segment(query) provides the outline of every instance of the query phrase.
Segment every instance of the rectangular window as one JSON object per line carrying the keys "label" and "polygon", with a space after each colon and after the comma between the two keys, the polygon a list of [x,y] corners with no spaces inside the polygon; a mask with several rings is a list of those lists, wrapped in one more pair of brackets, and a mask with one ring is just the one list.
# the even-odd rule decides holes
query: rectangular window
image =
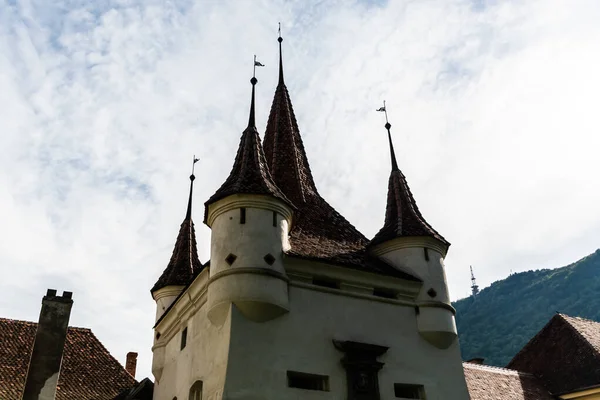
{"label": "rectangular window", "polygon": [[374,296],[391,299],[396,299],[397,297],[397,293],[393,291],[388,289],[378,288],[374,288],[373,293]]}
{"label": "rectangular window", "polygon": [[240,224],[245,224],[246,220],[246,208],[240,208]]}
{"label": "rectangular window", "polygon": [[312,283],[314,285],[336,289],[340,288],[340,283],[332,280],[321,278],[315,278],[317,277],[313,278]]}
{"label": "rectangular window", "polygon": [[424,386],[422,385],[411,384],[395,383],[394,386],[395,397],[405,399],[426,399],[425,395]]}
{"label": "rectangular window", "polygon": [[187,328],[188,327],[184,328],[181,334],[181,345],[180,349],[182,350],[186,347],[187,341]]}
{"label": "rectangular window", "polygon": [[273,211],[273,215],[272,220],[273,227],[277,227],[277,212]]}
{"label": "rectangular window", "polygon": [[288,386],[292,388],[296,388],[308,390],[323,391],[329,391],[329,377],[327,376],[312,374],[298,372],[292,371],[287,371]]}

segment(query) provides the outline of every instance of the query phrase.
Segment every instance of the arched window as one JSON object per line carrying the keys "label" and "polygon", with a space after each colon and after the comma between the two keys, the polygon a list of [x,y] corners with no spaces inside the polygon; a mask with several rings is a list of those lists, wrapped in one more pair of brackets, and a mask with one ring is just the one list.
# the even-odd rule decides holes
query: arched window
{"label": "arched window", "polygon": [[202,399],[202,395],[203,383],[202,381],[198,380],[191,386],[189,394],[189,400],[200,400]]}

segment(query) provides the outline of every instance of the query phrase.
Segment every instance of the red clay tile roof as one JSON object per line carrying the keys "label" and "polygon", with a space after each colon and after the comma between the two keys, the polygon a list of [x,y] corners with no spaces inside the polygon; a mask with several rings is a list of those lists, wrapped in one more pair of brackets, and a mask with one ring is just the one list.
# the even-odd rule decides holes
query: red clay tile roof
{"label": "red clay tile roof", "polygon": [[198,272],[202,269],[202,265],[198,258],[197,245],[194,226],[191,216],[191,204],[193,188],[194,175],[191,176],[190,192],[186,216],[180,227],[179,231],[171,258],[166,268],[151,290],[152,293],[164,287],[173,285],[177,286],[179,285],[183,286],[187,285]]}
{"label": "red clay tile roof", "polygon": [[468,363],[463,363],[465,377],[471,400],[551,400],[553,398],[540,381],[534,375],[519,372],[512,370]]}
{"label": "red clay tile roof", "polygon": [[[89,329],[68,327],[56,398],[58,400],[111,400],[122,391],[135,385],[135,380],[106,349]],[[20,400],[25,381],[32,349],[37,327],[37,323],[0,318],[0,400]]]}
{"label": "red clay tile roof", "polygon": [[533,337],[509,363],[508,367],[533,374],[538,377],[553,394],[558,395],[600,385],[600,323],[580,318],[575,318],[560,314],[556,314],[537,335]]}
{"label": "red clay tile roof", "polygon": [[427,223],[419,210],[405,177],[398,167],[397,164],[390,132],[391,125],[385,124],[388,131],[388,136],[392,162],[392,169],[389,180],[387,201],[385,219],[384,225],[371,241],[371,245],[375,245],[381,243],[400,237],[415,236],[427,236],[435,238],[449,247],[449,244],[431,225]]}
{"label": "red clay tile roof", "polygon": [[252,95],[249,125],[243,132],[235,159],[234,164],[229,176],[223,184],[209,200],[205,204],[205,222],[206,224],[208,206],[213,203],[228,196],[235,194],[255,194],[272,196],[281,200],[290,205],[293,205],[277,186],[274,181],[267,165],[260,138],[254,123],[254,90],[255,85],[253,83],[252,90]]}
{"label": "red clay tile roof", "polygon": [[290,235],[291,250],[287,251],[287,255],[327,262],[378,273],[400,276],[407,279],[417,279],[410,275],[403,273],[388,265],[369,257],[366,250],[369,240],[323,199],[319,194],[312,175],[288,91],[283,79],[283,66],[280,53],[280,64],[279,79],[269,116],[264,139],[264,150],[268,167],[275,183],[297,208],[294,217],[294,223]]}

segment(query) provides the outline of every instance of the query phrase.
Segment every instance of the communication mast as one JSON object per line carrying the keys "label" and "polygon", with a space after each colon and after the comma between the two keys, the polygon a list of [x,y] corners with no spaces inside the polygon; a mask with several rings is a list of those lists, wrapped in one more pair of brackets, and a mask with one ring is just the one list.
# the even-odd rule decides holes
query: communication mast
{"label": "communication mast", "polygon": [[470,266],[471,278],[472,285],[471,286],[472,292],[472,296],[474,297],[478,295],[479,291],[479,287],[476,283],[476,279],[473,272],[472,266]]}

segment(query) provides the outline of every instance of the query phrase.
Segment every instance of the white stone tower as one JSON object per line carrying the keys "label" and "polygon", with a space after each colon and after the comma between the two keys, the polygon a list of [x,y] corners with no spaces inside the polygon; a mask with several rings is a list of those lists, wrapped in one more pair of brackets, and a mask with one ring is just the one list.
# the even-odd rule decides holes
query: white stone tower
{"label": "white stone tower", "polygon": [[258,80],[253,76],[250,113],[248,125],[242,135],[237,155],[231,173],[225,182],[206,203],[205,222],[211,229],[211,254],[210,283],[208,287],[208,317],[215,324],[222,325],[232,304],[249,320],[261,322],[276,318],[289,310],[288,279],[283,264],[283,252],[289,248],[288,237],[292,222],[293,210],[291,203],[275,184],[268,169],[255,122],[255,86]]}
{"label": "white stone tower", "polygon": [[385,222],[382,228],[369,243],[370,252],[398,268],[409,272],[424,282],[417,298],[417,320],[419,332],[422,337],[438,348],[445,349],[454,343],[457,337],[453,308],[450,302],[444,267],[444,260],[450,244],[434,229],[425,221],[416,204],[405,177],[398,167],[390,131],[391,125],[387,120],[387,111],[384,104],[383,110],[386,114],[386,127],[390,149],[392,168],[389,180]]}
{"label": "white stone tower", "polygon": [[[280,62],[278,81],[262,145],[255,124],[255,78],[253,78],[249,123],[242,135],[231,173],[225,182],[205,204],[204,222],[211,228],[211,260],[204,266],[184,258],[183,264],[187,279],[167,279],[159,286],[177,289],[178,296],[169,298],[155,325],[153,372],[155,376],[154,399],[277,400],[323,399],[374,400],[398,398],[468,400],[468,395],[442,261],[450,244],[423,220],[393,155],[385,226],[371,242],[321,197],[315,185],[283,74],[281,47],[283,39],[279,36]],[[195,239],[190,236],[188,251],[195,253]]]}

